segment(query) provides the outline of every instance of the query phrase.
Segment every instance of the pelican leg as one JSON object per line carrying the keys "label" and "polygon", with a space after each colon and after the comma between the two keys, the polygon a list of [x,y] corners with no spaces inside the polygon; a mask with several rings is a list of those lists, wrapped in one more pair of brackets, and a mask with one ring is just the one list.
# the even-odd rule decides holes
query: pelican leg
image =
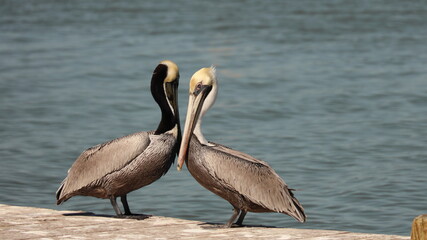
{"label": "pelican leg", "polygon": [[240,209],[237,208],[233,206],[234,207],[233,212],[233,214],[225,226],[225,227],[230,228],[233,224],[233,223],[239,214],[240,213]]}
{"label": "pelican leg", "polygon": [[110,201],[117,215],[117,216],[121,216],[122,214],[121,210],[120,209],[117,204],[116,199],[116,197],[115,196],[111,196],[110,199]]}
{"label": "pelican leg", "polygon": [[242,226],[242,224],[246,214],[247,214],[247,211],[243,210],[241,210],[241,213],[236,223],[237,225]]}
{"label": "pelican leg", "polygon": [[121,195],[121,201],[123,205],[125,213],[123,214],[126,215],[132,215],[132,214],[129,207],[127,200],[127,195],[123,195],[122,197]]}

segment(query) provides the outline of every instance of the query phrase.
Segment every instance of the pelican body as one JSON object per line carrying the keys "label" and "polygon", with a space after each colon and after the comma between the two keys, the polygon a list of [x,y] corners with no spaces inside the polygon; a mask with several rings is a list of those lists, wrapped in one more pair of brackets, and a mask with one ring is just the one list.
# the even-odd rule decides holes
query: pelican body
{"label": "pelican body", "polygon": [[116,202],[116,198],[120,196],[126,215],[131,215],[126,196],[130,192],[150,184],[157,180],[168,171],[178,152],[181,137],[177,99],[177,90],[179,82],[179,71],[177,65],[171,61],[165,60],[160,63],[153,72],[151,83],[151,93],[161,109],[162,115],[158,128],[154,131],[134,133],[90,148],[84,151],[77,159],[68,171],[68,175],[63,181],[56,193],[57,203],[58,205],[76,195],[91,196],[110,200],[115,211],[118,216],[123,215]]}
{"label": "pelican body", "polygon": [[236,225],[241,225],[247,212],[277,212],[289,215],[303,223],[306,219],[304,209],[287,185],[274,170],[266,162],[219,144],[207,141],[201,132],[201,124],[202,118],[215,101],[217,93],[217,81],[214,68],[203,68],[194,74],[190,81],[190,93],[186,119],[178,160],[178,170],[180,170],[185,162],[190,173],[202,186],[226,200],[234,207],[234,213],[225,226],[230,228],[239,215]]}

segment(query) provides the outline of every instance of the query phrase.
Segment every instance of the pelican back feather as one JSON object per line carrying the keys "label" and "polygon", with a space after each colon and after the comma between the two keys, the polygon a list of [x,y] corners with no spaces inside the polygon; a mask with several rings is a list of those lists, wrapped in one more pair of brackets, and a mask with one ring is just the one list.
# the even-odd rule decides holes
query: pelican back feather
{"label": "pelican back feather", "polygon": [[111,141],[91,147],[83,152],[77,159],[68,171],[68,175],[62,183],[57,192],[57,205],[75,195],[74,193],[79,190],[92,184],[107,175],[113,172],[118,171],[128,164],[144,151],[150,143],[149,132],[139,132],[130,135],[115,139]]}
{"label": "pelican back feather", "polygon": [[248,211],[263,211],[268,210],[287,214],[293,217],[299,221],[304,222],[306,218],[303,207],[295,197],[282,178],[271,168],[267,162],[255,158],[249,155],[224,146],[219,144],[211,143],[215,146],[205,146],[206,150],[205,152],[204,163],[210,174],[231,191],[239,193],[244,201],[250,200],[250,204],[246,203],[243,205],[250,206],[254,204],[260,206],[266,210],[254,208]]}

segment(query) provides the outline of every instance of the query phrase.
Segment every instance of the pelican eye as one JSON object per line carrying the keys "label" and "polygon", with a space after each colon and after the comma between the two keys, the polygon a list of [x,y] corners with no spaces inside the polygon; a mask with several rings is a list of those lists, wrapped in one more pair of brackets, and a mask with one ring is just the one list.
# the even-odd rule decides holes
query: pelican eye
{"label": "pelican eye", "polygon": [[202,83],[200,82],[198,83],[197,84],[195,88],[194,93],[196,95],[197,95],[201,92],[202,88]]}

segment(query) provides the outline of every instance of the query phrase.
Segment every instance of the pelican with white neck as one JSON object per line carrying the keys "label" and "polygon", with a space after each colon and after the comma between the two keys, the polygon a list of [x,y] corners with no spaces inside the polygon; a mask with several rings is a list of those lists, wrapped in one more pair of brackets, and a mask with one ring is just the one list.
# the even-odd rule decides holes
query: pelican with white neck
{"label": "pelican with white neck", "polygon": [[182,168],[185,160],[188,169],[191,174],[202,186],[226,200],[234,207],[234,213],[225,226],[230,228],[239,215],[236,225],[241,225],[247,212],[277,212],[289,215],[303,223],[306,219],[304,209],[287,185],[273,169],[265,162],[246,154],[216,143],[208,142],[201,132],[202,117],[214,103],[217,95],[218,87],[215,68],[202,68],[193,75],[190,81],[189,100],[183,136],[178,158],[178,171]]}

